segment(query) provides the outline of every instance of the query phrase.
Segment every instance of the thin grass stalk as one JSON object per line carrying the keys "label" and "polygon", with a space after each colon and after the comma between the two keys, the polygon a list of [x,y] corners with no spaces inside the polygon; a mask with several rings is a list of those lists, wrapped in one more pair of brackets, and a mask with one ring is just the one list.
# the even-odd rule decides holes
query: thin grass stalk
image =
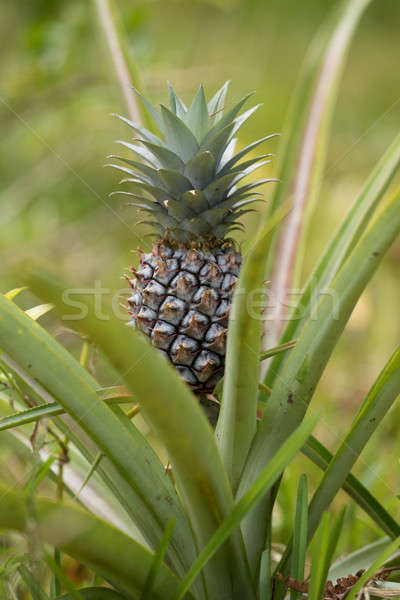
{"label": "thin grass stalk", "polygon": [[133,69],[128,67],[128,62],[124,53],[116,22],[116,11],[110,0],[95,0],[95,5],[102,31],[104,35],[119,86],[131,120],[139,125],[143,124],[142,115],[137,100],[136,96],[133,92],[133,82],[137,79],[133,75]]}
{"label": "thin grass stalk", "polygon": [[[278,341],[287,313],[286,301],[289,292],[295,284],[295,277],[299,269],[299,261],[303,253],[299,251],[303,244],[306,231],[305,224],[311,219],[307,209],[312,210],[321,183],[333,113],[336,102],[339,83],[352,37],[362,13],[371,0],[354,0],[343,4],[338,12],[339,20],[326,48],[316,81],[306,120],[296,152],[298,163],[293,176],[289,173],[290,189],[286,180],[285,187],[287,193],[293,193],[293,208],[286,221],[279,236],[278,247],[272,280],[271,296],[275,307],[272,323],[268,323],[268,343],[273,345]],[[305,85],[311,73],[318,65],[321,40],[319,35],[310,50],[310,64],[306,66],[303,76]],[[296,98],[296,103],[304,101]]]}

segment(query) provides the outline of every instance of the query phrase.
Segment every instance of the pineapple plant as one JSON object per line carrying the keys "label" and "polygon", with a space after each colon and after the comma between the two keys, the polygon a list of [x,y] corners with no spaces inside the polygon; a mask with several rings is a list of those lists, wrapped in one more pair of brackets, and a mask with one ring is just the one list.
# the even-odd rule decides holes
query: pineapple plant
{"label": "pineapple plant", "polygon": [[[348,0],[333,12],[308,53],[283,139],[279,171],[281,182],[272,198],[270,214],[244,258],[232,304],[232,317],[228,335],[221,411],[215,432],[209,425],[189,388],[142,334],[137,317],[147,302],[145,286],[176,263],[166,288],[195,258],[203,264],[194,274],[200,290],[203,265],[223,271],[224,259],[231,253],[239,271],[240,254],[228,236],[235,226],[233,220],[222,234],[214,221],[193,233],[193,225],[182,226],[188,217],[169,214],[169,207],[186,206],[182,198],[187,191],[172,191],[172,181],[193,181],[187,174],[188,156],[181,158],[170,124],[178,120],[192,122],[171,89],[172,111],[153,112],[166,139],[161,144],[132,122],[143,141],[133,145],[148,165],[128,163],[135,203],[156,214],[157,241],[151,253],[143,256],[133,286],[142,306],[129,305],[136,330],[131,332],[116,318],[110,302],[105,319],[99,319],[95,302],[80,288],[74,290],[79,301],[67,305],[64,292],[72,286],[37,265],[25,278],[32,291],[47,303],[24,310],[19,304],[21,268],[15,270],[18,287],[0,296],[0,435],[18,429],[10,442],[10,451],[32,449],[32,472],[20,481],[12,467],[0,472],[0,529],[3,549],[11,556],[0,568],[0,596],[38,600],[234,600],[343,599],[398,596],[400,524],[396,516],[396,489],[390,494],[385,480],[385,506],[352,472],[355,463],[396,400],[400,387],[400,346],[394,350],[362,402],[347,432],[340,426],[340,443],[333,453],[311,433],[317,419],[305,416],[322,375],[358,300],[400,231],[400,188],[386,201],[386,190],[400,168],[400,133],[377,163],[317,263],[300,297],[296,318],[287,322],[278,347],[260,352],[261,329],[242,300],[265,281],[264,259],[279,256],[269,234],[280,207],[292,194],[298,210],[304,201],[303,194],[312,197],[322,176],[337,83],[354,29],[369,0]],[[341,488],[373,524],[368,530],[375,540],[344,557],[338,543],[341,534],[360,530],[361,519],[331,514],[330,508]],[[54,307],[62,320],[67,307],[71,325],[83,337],[79,360],[37,320]],[[92,343],[125,386],[102,380],[87,361]],[[296,477],[297,461],[286,469],[300,451],[324,473]],[[73,583],[67,575],[65,554],[89,569],[80,583]],[[232,158],[231,130],[212,173],[215,180]],[[221,121],[220,106],[207,107],[207,123],[211,131]],[[328,294],[322,294],[314,311],[311,292],[323,292],[327,288],[338,301],[334,307]],[[226,183],[225,200],[237,193],[252,194],[241,200],[254,200],[253,192],[235,190]],[[164,167],[155,153],[175,157],[175,167]],[[136,417],[138,410],[157,436],[148,435]],[[259,372],[260,359],[274,357],[263,378]],[[192,196],[203,197],[207,187],[192,187]],[[161,446],[165,449],[173,473],[167,473]],[[198,156],[208,134],[191,149]],[[294,241],[299,232],[289,227],[287,238]],[[240,166],[241,174],[258,163]],[[239,124],[234,115],[230,122],[233,129]],[[198,103],[206,105],[201,90]],[[211,378],[197,384],[206,388]],[[291,271],[281,273],[292,280]]]}
{"label": "pineapple plant", "polygon": [[253,171],[269,162],[267,154],[240,162],[248,153],[273,136],[269,135],[250,144],[235,154],[235,133],[258,106],[239,114],[251,94],[246,96],[224,114],[224,104],[229,81],[207,103],[202,85],[188,109],[169,85],[170,109],[162,105],[160,113],[139,94],[163,135],[163,139],[124,117],[119,117],[130,126],[138,137],[134,142],[120,142],[144,162],[117,157],[124,165],[111,164],[129,176],[121,181],[130,185],[129,191],[119,192],[130,197],[129,204],[150,215],[151,221],[144,221],[155,230],[156,239],[150,253],[140,252],[139,268],[132,268],[128,280],[133,292],[128,300],[128,309],[131,316],[130,324],[143,332],[151,341],[174,365],[184,380],[198,393],[211,392],[223,374],[229,311],[242,259],[241,254],[230,235],[233,231],[245,229],[239,220],[262,195],[255,189],[273,179],[263,179],[242,185],[242,180]]}

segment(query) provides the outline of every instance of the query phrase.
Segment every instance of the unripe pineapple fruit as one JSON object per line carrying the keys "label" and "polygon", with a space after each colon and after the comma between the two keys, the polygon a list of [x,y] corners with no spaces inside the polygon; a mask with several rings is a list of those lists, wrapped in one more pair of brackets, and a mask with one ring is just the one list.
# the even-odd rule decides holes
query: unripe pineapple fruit
{"label": "unripe pineapple fruit", "polygon": [[140,159],[130,160],[118,157],[126,166],[111,164],[129,176],[121,181],[129,185],[129,191],[118,192],[129,196],[131,205],[147,213],[152,220],[144,221],[156,230],[156,239],[151,253],[140,252],[140,263],[137,269],[132,268],[129,280],[132,290],[128,302],[132,325],[149,337],[152,344],[168,357],[188,384],[199,392],[211,391],[223,374],[228,318],[234,289],[241,263],[241,256],[229,234],[244,227],[238,219],[251,210],[249,206],[261,198],[255,189],[269,180],[265,179],[241,185],[241,179],[268,161],[266,155],[239,162],[248,153],[271,136],[256,141],[234,154],[236,131],[259,106],[239,114],[249,95],[224,114],[224,106],[228,83],[226,83],[207,104],[202,86],[188,109],[169,85],[170,109],[162,105],[159,112],[138,94],[161,133],[162,138],[121,116],[135,133],[134,143],[119,141]]}

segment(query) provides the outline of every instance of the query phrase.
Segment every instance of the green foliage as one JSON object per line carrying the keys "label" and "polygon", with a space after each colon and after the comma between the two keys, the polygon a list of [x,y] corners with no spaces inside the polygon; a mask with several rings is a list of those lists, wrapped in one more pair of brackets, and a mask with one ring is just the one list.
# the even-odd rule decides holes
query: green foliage
{"label": "green foliage", "polygon": [[[0,296],[0,443],[12,444],[32,459],[32,469],[23,486],[10,486],[10,470],[0,470],[0,529],[25,534],[30,560],[21,552],[0,568],[0,585],[4,596],[15,583],[34,600],[193,600],[279,600],[286,595],[298,600],[302,593],[283,584],[286,575],[300,585],[309,577],[309,599],[321,600],[327,580],[367,569],[346,597],[355,598],[367,580],[399,550],[399,523],[381,501],[351,472],[369,440],[397,399],[400,389],[400,349],[395,350],[370,389],[336,451],[332,453],[311,434],[317,419],[305,416],[353,310],[400,231],[400,191],[385,196],[400,163],[400,138],[396,138],[373,170],[346,217],[333,234],[303,290],[294,314],[300,318],[289,321],[277,346],[261,351],[262,318],[249,309],[248,297],[265,287],[266,274],[276,255],[275,232],[280,227],[284,256],[297,255],[283,275],[296,282],[304,249],[306,224],[319,195],[335,100],[350,41],[368,0],[347,0],[335,9],[315,38],[302,70],[282,144],[281,179],[269,210],[245,256],[230,321],[225,376],[216,393],[223,403],[214,433],[197,400],[167,361],[137,332],[125,328],[106,301],[100,319],[96,300],[74,289],[75,306],[65,306],[65,291],[72,287],[43,268],[16,269],[17,285],[25,284],[44,304],[34,304],[22,286]],[[244,165],[246,175],[259,165],[259,157],[238,163],[269,135],[233,154],[233,137],[255,108],[239,115],[247,97],[232,107],[226,106],[227,82],[207,104],[202,85],[188,108],[169,84],[170,109],[162,105],[160,112],[138,94],[173,153],[148,126],[122,118],[143,141],[123,142],[140,160],[121,159],[127,166],[120,167],[132,185],[133,205],[160,216],[161,229],[202,213],[212,224],[221,199],[219,186],[233,191],[223,211],[241,211],[260,181],[234,189],[240,178],[239,167]],[[365,536],[356,551],[335,561],[349,517],[338,508],[341,489],[368,516],[375,543],[365,545]],[[297,501],[293,514],[283,515],[290,528],[274,542],[279,527],[274,525],[286,488]],[[74,585],[68,575],[67,555],[82,563],[95,577]],[[302,453],[323,471],[322,477],[302,474],[297,485],[296,469]],[[71,343],[53,335],[57,317],[75,334]],[[113,15],[97,4],[105,32]],[[93,375],[93,347],[99,355],[99,365]],[[224,164],[220,162],[228,146],[233,155]],[[262,384],[260,367],[270,358]],[[301,221],[290,227],[293,209]],[[308,501],[308,482],[312,480],[313,495]],[[167,211],[163,202],[173,194]],[[330,292],[314,301],[325,288]],[[220,178],[212,180],[219,165]]]}

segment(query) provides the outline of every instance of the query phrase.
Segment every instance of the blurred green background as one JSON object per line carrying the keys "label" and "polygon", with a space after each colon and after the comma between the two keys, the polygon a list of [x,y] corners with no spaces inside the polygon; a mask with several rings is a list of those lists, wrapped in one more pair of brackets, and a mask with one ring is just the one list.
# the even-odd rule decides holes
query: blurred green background
{"label": "blurred green background", "polygon": [[[117,188],[118,176],[104,166],[106,155],[116,151],[114,140],[131,136],[126,127],[110,116],[110,112],[126,113],[99,26],[93,3],[76,0],[65,2],[57,0],[3,0],[0,23],[0,118],[2,135],[0,141],[0,279],[2,292],[21,283],[13,266],[26,257],[45,259],[64,276],[87,286],[97,279],[114,291],[122,288],[121,275],[133,259],[130,249],[151,244],[141,239],[146,230],[136,225],[137,215],[108,194]],[[252,89],[256,90],[255,100],[265,104],[242,130],[240,145],[281,129],[306,47],[330,8],[336,3],[332,0],[205,0],[117,1],[129,56],[138,75],[138,84],[152,102],[166,101],[166,79],[188,102],[202,81],[209,98],[226,79],[232,79],[229,100],[233,102]],[[368,174],[400,128],[400,2],[379,0],[368,9],[353,43],[338,101],[322,190],[310,230],[304,270],[305,277]],[[400,338],[400,247],[398,243],[386,258],[380,270],[359,303],[321,383],[314,404],[324,412],[318,437],[334,450],[360,402]],[[383,425],[380,435],[372,440],[355,469],[365,483],[399,516],[396,494],[400,493],[398,428],[400,408],[394,409]],[[293,486],[289,481],[282,491],[282,522],[292,501]],[[358,513],[351,517],[362,521],[363,536],[370,525],[366,517]],[[254,218],[248,220],[248,239],[258,222]],[[266,151],[278,152],[275,140]],[[265,171],[272,177],[277,164]],[[273,187],[264,190],[267,200]]]}

